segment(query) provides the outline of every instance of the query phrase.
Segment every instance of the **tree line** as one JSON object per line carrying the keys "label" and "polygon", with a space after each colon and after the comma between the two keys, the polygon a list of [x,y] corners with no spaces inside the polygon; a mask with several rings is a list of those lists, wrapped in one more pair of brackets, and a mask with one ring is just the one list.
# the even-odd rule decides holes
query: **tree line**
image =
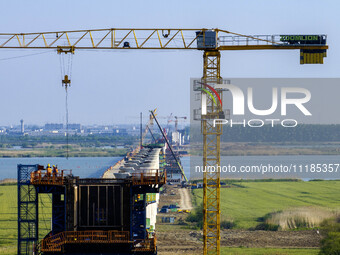
{"label": "tree line", "polygon": [[[131,145],[138,139],[134,136],[128,135],[123,136],[101,135],[86,135],[88,136],[70,135],[69,138],[69,144],[77,144],[83,147],[88,147],[95,146],[93,147],[104,146],[113,146],[117,144],[126,145]],[[61,144],[66,144],[66,136],[27,136],[29,135],[20,136],[0,135],[0,148],[10,147],[14,146],[33,147],[37,145],[42,143]]]}

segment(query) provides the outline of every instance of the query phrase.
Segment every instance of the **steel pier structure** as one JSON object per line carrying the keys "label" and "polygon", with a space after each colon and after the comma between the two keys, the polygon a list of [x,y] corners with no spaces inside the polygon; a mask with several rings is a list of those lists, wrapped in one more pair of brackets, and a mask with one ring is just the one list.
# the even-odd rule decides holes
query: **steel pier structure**
{"label": "steel pier structure", "polygon": [[[41,165],[18,165],[18,254],[157,254],[155,228],[159,190],[166,182],[166,173],[162,168],[163,164],[159,164],[160,148],[145,148],[138,154],[134,156],[140,159],[139,167],[132,168],[128,171],[121,169],[110,178],[87,178],[83,179],[73,176],[71,172],[62,171],[50,175]],[[39,207],[38,198],[39,194],[52,194],[52,219],[51,230],[43,239],[39,241]],[[162,166],[155,169],[155,163]]]}

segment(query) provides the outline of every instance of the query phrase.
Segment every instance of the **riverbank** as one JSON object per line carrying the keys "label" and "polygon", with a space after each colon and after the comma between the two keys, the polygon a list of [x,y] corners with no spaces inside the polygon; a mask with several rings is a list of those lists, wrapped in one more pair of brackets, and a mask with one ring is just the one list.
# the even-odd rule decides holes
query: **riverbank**
{"label": "riverbank", "polygon": [[[233,142],[221,142],[221,156],[266,156],[289,155],[340,155],[340,143],[336,142],[322,143],[294,143],[290,142],[284,143],[271,143],[267,142],[261,143],[234,142]],[[197,156],[203,155],[202,152],[203,148],[201,142],[196,144],[191,144],[188,148],[190,155]]]}
{"label": "riverbank", "polygon": [[[66,149],[57,149],[37,148],[32,149],[22,149],[18,150],[6,149],[0,149],[0,158],[21,158],[44,157],[66,157]],[[68,157],[116,157],[125,156],[129,149],[121,148],[117,149],[113,148],[114,149],[96,148],[88,148],[84,148],[70,149],[68,153]]]}
{"label": "riverbank", "polygon": [[[294,143],[290,142],[284,143],[271,143],[267,142],[259,143],[233,142],[221,142],[221,156],[266,156],[289,155],[340,155],[340,143],[336,142],[318,143]],[[0,158],[34,157],[66,157],[66,150],[65,145],[51,146],[48,144],[41,144],[37,147],[27,148],[0,148]],[[122,148],[113,148],[109,146],[95,147],[85,147],[72,144],[69,148],[69,157],[124,157],[131,149],[130,147]],[[202,144],[198,143],[183,146],[183,150],[190,153],[181,156],[197,156],[202,155]]]}
{"label": "riverbank", "polygon": [[117,170],[118,173],[119,168],[124,165],[125,161],[125,160],[123,157],[122,159],[118,161],[118,162],[111,166],[107,169],[106,169],[101,177],[102,178],[113,178],[112,173],[112,171]]}
{"label": "riverbank", "polygon": [[0,178],[0,185],[3,184],[12,184],[17,183],[17,179],[11,178],[6,178],[1,180]]}

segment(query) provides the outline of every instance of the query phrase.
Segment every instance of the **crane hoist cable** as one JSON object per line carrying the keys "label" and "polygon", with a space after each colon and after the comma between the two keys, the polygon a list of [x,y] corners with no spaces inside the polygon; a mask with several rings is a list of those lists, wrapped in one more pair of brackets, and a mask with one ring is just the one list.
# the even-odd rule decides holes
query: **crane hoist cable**
{"label": "crane hoist cable", "polygon": [[68,99],[68,89],[71,85],[72,65],[74,50],[73,48],[68,49],[64,49],[60,48],[59,50],[58,48],[58,53],[60,56],[60,67],[61,73],[62,85],[65,89],[65,112],[66,118],[65,116],[66,126],[66,159],[70,158],[69,157],[69,120]]}
{"label": "crane hoist cable", "polygon": [[65,92],[66,90],[65,97],[66,95],[65,99],[65,103],[66,117],[66,145],[67,143],[66,148],[66,159],[68,159],[69,155],[69,133],[68,129],[69,125],[68,112],[68,91],[66,86],[65,88]]}

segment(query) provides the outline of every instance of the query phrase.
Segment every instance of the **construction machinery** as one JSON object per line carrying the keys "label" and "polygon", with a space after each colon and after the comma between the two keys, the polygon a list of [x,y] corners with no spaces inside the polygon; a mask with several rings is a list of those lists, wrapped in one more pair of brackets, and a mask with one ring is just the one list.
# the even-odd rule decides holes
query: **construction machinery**
{"label": "construction machinery", "polygon": [[179,147],[181,144],[182,137],[180,132],[178,130],[178,122],[182,120],[184,121],[188,118],[187,117],[183,117],[175,116],[170,115],[168,119],[168,124],[172,122],[176,123],[175,124],[175,129],[172,133],[172,142],[175,146]]}
{"label": "construction machinery", "polygon": [[[148,123],[147,124],[145,128],[144,132],[142,132],[142,113],[141,116],[141,124],[140,122],[141,128],[140,126],[141,134],[140,147],[142,147],[143,143],[148,132],[149,131],[153,138],[153,135],[151,129],[153,125],[153,121],[154,117],[150,114]],[[154,111],[150,111],[153,112],[156,117],[156,113],[157,109],[152,110]]]}
{"label": "construction machinery", "polygon": [[[299,58],[300,64],[322,64],[328,48],[326,41],[326,35],[244,35],[225,30],[200,28],[196,29],[150,28],[111,28],[106,29],[46,32],[34,33],[0,33],[0,49],[55,49],[62,53],[69,53],[73,54],[76,50],[89,49],[100,50],[172,50],[198,50],[203,51],[203,75],[201,80],[202,86],[201,92],[204,96],[208,91],[214,92],[212,97],[205,97],[207,108],[206,114],[201,117],[203,138],[203,167],[220,165],[220,139],[222,132],[222,127],[219,123],[213,127],[212,120],[219,117],[223,113],[222,102],[214,104],[217,97],[222,98],[222,89],[214,89],[214,85],[223,83],[220,70],[221,51],[244,50],[300,50]],[[203,180],[204,190],[203,201],[204,207],[203,254],[220,254],[220,172],[204,172]]]}
{"label": "construction machinery", "polygon": [[179,169],[182,176],[182,178],[184,178],[187,183],[188,181],[188,180],[185,174],[182,166],[178,157],[174,152],[171,145],[168,140],[167,137],[159,123],[154,112],[152,111],[150,111],[151,115],[152,115],[153,119],[155,119],[157,125],[167,145],[169,150],[170,150],[172,156],[176,163],[176,167]]}

